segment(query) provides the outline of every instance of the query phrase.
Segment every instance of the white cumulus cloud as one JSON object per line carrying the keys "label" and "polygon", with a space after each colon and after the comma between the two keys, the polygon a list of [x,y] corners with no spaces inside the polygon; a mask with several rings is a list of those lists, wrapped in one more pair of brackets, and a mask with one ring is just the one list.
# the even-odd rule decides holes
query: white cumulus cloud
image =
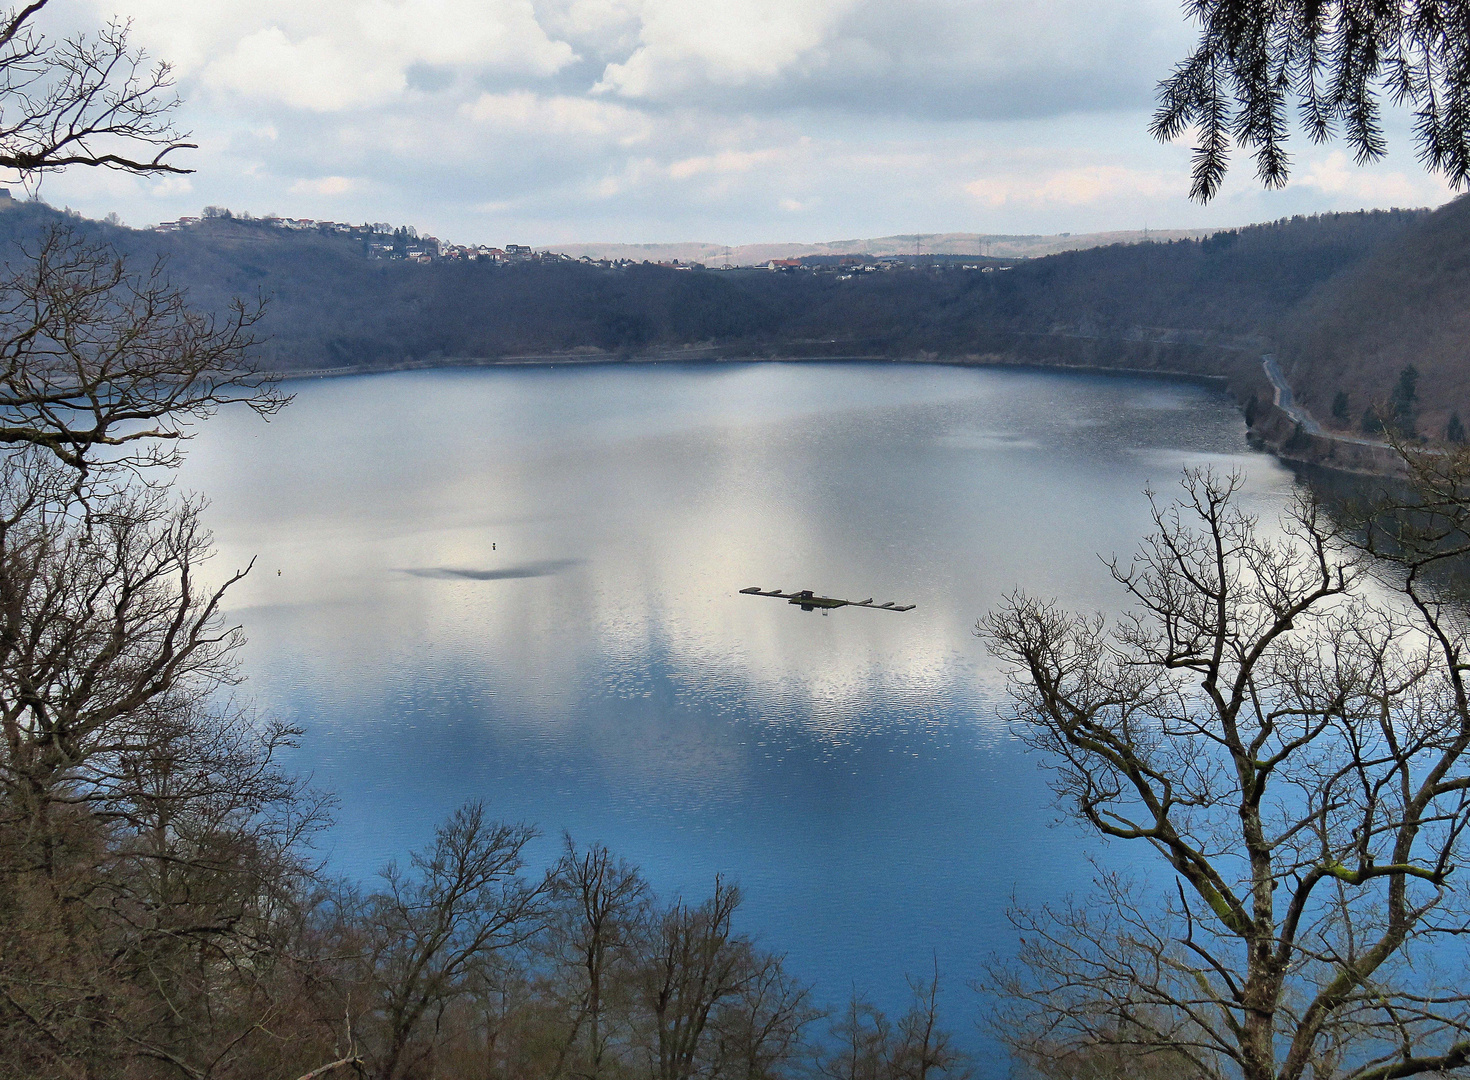
{"label": "white cumulus cloud", "polygon": [[447,238],[467,241],[708,240],[726,243],[938,232],[1029,232],[1236,224],[1301,212],[1442,201],[1449,191],[1413,162],[1406,121],[1388,117],[1395,158],[1362,171],[1340,153],[1312,150],[1285,191],[1263,192],[1240,160],[1221,198],[1204,208],[1187,201],[1189,145],[1159,146],[1145,134],[1156,82],[1189,50],[1194,34],[1174,0],[311,0],[86,0],[45,14],[59,32],[76,32],[121,12],[151,56],[173,60],[184,105],[178,118],[201,148],[180,161],[199,171],[192,178],[161,182],[75,171],[48,180],[45,197],[100,216],[112,210],[137,223],[175,217],[214,203],[242,211],[408,222]]}
{"label": "white cumulus cloud", "polygon": [[1293,184],[1331,196],[1348,196],[1381,205],[1413,206],[1444,201],[1452,196],[1452,190],[1438,177],[1412,176],[1400,169],[1364,168],[1353,164],[1345,152],[1334,150],[1302,167]]}
{"label": "white cumulus cloud", "polygon": [[539,23],[530,0],[321,0],[310,4],[229,0],[190,4],[167,0],[139,0],[135,14],[136,33],[152,46],[151,52],[174,61],[181,75],[216,93],[322,112],[385,104],[411,88],[416,69],[448,68],[450,76],[463,73],[542,78],[554,75],[577,57],[572,45],[549,36]]}
{"label": "white cumulus cloud", "polygon": [[989,207],[998,208],[1010,203],[1037,206],[1051,205],[1083,206],[1118,197],[1159,196],[1182,188],[1188,182],[1184,174],[1130,168],[1124,166],[1097,164],[1029,174],[1005,174],[977,179],[965,185],[965,191]]}
{"label": "white cumulus cloud", "polygon": [[313,179],[297,180],[288,190],[291,194],[303,195],[332,196],[346,194],[358,187],[358,182],[352,178],[339,176],[330,176]]}
{"label": "white cumulus cloud", "polygon": [[650,136],[653,124],[645,114],[614,103],[567,95],[542,96],[530,91],[515,91],[508,93],[485,93],[462,107],[458,113],[463,119],[479,128],[508,134],[611,140],[627,147]]}
{"label": "white cumulus cloud", "polygon": [[702,0],[698,4],[680,0],[646,0],[641,9],[639,46],[625,63],[609,64],[597,89],[614,91],[630,97],[667,97],[698,83],[739,86],[770,81],[805,63],[823,63],[822,49],[843,17],[856,6],[857,0]]}

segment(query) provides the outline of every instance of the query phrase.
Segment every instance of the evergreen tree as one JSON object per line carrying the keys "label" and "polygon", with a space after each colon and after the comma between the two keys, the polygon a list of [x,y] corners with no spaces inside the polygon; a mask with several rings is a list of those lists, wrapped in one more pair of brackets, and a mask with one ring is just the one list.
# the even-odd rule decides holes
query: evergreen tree
{"label": "evergreen tree", "polygon": [[[1194,0],[1185,7],[1201,24],[1197,46],[1159,87],[1159,104],[1150,130],[1158,138],[1169,141],[1187,134],[1194,144],[1192,197],[1205,202],[1219,194],[1232,151],[1247,150],[1255,157],[1257,175],[1269,188],[1286,185],[1292,160],[1285,146],[1293,131],[1306,130],[1314,142],[1342,137],[1360,164],[1378,160],[1387,152],[1381,113],[1385,96],[1392,105],[1407,104],[1415,114],[1414,138],[1421,160],[1460,189],[1470,177],[1470,29],[1463,5],[1428,0],[1362,5],[1343,0],[1324,0],[1309,4],[1270,4],[1257,0]],[[1291,118],[1292,105],[1299,109],[1300,127]]]}
{"label": "evergreen tree", "polygon": [[1411,364],[1403,368],[1391,394],[1389,403],[1392,410],[1394,424],[1406,434],[1414,434],[1414,416],[1417,399],[1417,382],[1419,374],[1416,368]]}
{"label": "evergreen tree", "polygon": [[1462,445],[1466,440],[1466,430],[1457,412],[1452,412],[1445,430],[1446,441]]}
{"label": "evergreen tree", "polygon": [[1339,390],[1334,397],[1331,408],[1331,414],[1334,420],[1341,424],[1347,424],[1349,416],[1349,398],[1345,391]]}

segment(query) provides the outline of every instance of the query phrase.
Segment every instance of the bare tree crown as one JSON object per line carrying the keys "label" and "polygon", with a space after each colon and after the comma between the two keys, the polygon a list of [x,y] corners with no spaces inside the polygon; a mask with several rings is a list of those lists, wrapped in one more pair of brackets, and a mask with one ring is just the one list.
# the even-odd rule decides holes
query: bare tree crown
{"label": "bare tree crown", "polygon": [[0,169],[13,169],[22,179],[35,179],[47,172],[72,166],[104,167],[143,175],[191,172],[170,160],[175,151],[195,148],[175,126],[170,115],[179,103],[172,91],[171,69],[167,63],[150,63],[145,53],[129,46],[129,23],[114,20],[97,33],[50,40],[36,28],[36,18],[50,0],[37,0],[0,14]]}
{"label": "bare tree crown", "polygon": [[39,446],[51,451],[62,463],[82,473],[103,466],[175,465],[190,421],[205,418],[222,404],[242,403],[267,416],[287,402],[274,381],[256,370],[248,359],[261,306],[238,301],[221,317],[191,309],[186,296],[169,283],[161,262],[138,274],[105,247],[91,243],[62,227],[46,232],[34,247],[0,273],[0,444]]}
{"label": "bare tree crown", "polygon": [[[120,465],[175,464],[190,421],[204,417],[221,404],[241,402],[267,415],[286,401],[247,361],[262,306],[240,302],[216,317],[192,309],[183,293],[170,285],[160,262],[141,272],[129,268],[113,252],[57,227],[30,247],[7,253],[0,277],[0,446],[42,446],[80,474],[79,492],[89,471]],[[170,155],[192,146],[170,119],[177,106],[168,64],[150,64],[145,54],[129,46],[129,24],[114,21],[97,33],[52,40],[36,27],[49,0],[38,0],[0,14],[0,166],[30,184],[50,172],[73,166],[105,167],[141,175],[186,172]]]}
{"label": "bare tree crown", "polygon": [[1455,877],[1470,816],[1470,722],[1446,622],[1430,609],[1388,604],[1367,585],[1361,561],[1313,503],[1301,499],[1276,540],[1239,507],[1240,478],[1190,472],[1180,504],[1153,506],[1154,531],[1135,560],[1111,569],[1136,606],[1116,627],[1018,593],[977,629],[1011,671],[1017,732],[1055,768],[1057,794],[1089,825],[1105,837],[1148,845],[1172,869],[1178,888],[1158,913],[1118,879],[1105,879],[1095,906],[1014,914],[1026,940],[1021,966],[994,974],[1014,1007],[1050,1033],[1021,1052],[1077,1053],[1095,1045],[1128,1045],[1184,1055],[1201,1076],[1293,1080],[1306,1076],[1376,1080],[1456,1068],[1470,1059],[1470,1002],[1459,976],[1432,973],[1441,945],[1470,928],[1470,912]]}

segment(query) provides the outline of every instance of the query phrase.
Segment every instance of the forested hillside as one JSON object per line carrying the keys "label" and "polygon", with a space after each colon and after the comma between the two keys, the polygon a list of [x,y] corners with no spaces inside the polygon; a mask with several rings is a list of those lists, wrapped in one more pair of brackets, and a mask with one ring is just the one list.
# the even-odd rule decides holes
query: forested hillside
{"label": "forested hillside", "polygon": [[1326,423],[1333,423],[1333,405],[1340,391],[1338,427],[1357,427],[1366,408],[1389,399],[1406,366],[1418,372],[1412,420],[1421,434],[1442,437],[1453,412],[1470,421],[1470,196],[1452,201],[1407,230],[1403,236],[1316,290],[1277,330],[1288,371],[1299,399]]}
{"label": "forested hillside", "polygon": [[[867,273],[831,261],[778,273],[755,269],[728,271],[562,261],[492,262],[369,258],[362,243],[345,236],[287,230],[265,221],[216,217],[170,233],[135,231],[65,215],[39,203],[11,203],[0,216],[0,239],[21,243],[60,219],[133,255],[167,257],[170,274],[204,307],[222,310],[235,296],[267,298],[262,360],[274,369],[379,368],[440,362],[557,355],[615,359],[740,356],[942,358],[1149,368],[1259,378],[1259,353],[1274,347],[1295,370],[1307,402],[1325,414],[1325,399],[1345,387],[1357,403],[1383,394],[1409,355],[1423,355],[1423,391],[1437,399],[1425,420],[1442,424],[1437,412],[1457,407],[1470,417],[1470,378],[1453,361],[1470,328],[1464,267],[1470,203],[1458,202],[1437,212],[1393,210],[1294,218],[1192,240],[1111,246],[1023,261],[888,262]],[[1434,313],[1455,310],[1458,321]]]}

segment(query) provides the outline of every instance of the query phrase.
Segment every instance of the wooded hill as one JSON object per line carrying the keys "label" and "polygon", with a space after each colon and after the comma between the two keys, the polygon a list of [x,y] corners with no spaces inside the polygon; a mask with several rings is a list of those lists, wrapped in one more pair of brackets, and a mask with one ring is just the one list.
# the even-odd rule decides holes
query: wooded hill
{"label": "wooded hill", "polygon": [[[1411,365],[1418,371],[1416,425],[1420,434],[1441,437],[1453,412],[1470,423],[1470,197],[1461,197],[1428,215],[1398,238],[1324,283],[1273,328],[1298,399],[1328,426],[1355,427],[1366,407],[1389,400],[1402,370]],[[1339,390],[1347,396],[1341,410],[1347,419],[1334,422],[1330,411]]]}
{"label": "wooded hill", "polygon": [[836,264],[787,272],[690,270],[652,265],[614,267],[576,262],[412,262],[368,258],[361,243],[346,237],[284,229],[264,221],[217,217],[171,233],[136,231],[81,219],[37,203],[12,203],[0,217],[0,242],[23,242],[59,220],[141,258],[168,257],[171,275],[203,307],[221,309],[235,296],[267,297],[262,360],[282,371],[348,367],[370,369],[535,356],[599,359],[778,357],[930,358],[1131,368],[1231,375],[1240,400],[1265,392],[1258,356],[1274,349],[1305,402],[1325,421],[1339,389],[1353,402],[1353,422],[1366,402],[1383,399],[1406,362],[1418,366],[1423,431],[1439,432],[1452,408],[1470,418],[1470,371],[1463,362],[1470,326],[1470,201],[1460,200],[1438,211],[1392,210],[1291,218],[1190,240],[1111,246],[968,270],[958,260],[937,268],[921,260],[878,272],[845,274]]}

